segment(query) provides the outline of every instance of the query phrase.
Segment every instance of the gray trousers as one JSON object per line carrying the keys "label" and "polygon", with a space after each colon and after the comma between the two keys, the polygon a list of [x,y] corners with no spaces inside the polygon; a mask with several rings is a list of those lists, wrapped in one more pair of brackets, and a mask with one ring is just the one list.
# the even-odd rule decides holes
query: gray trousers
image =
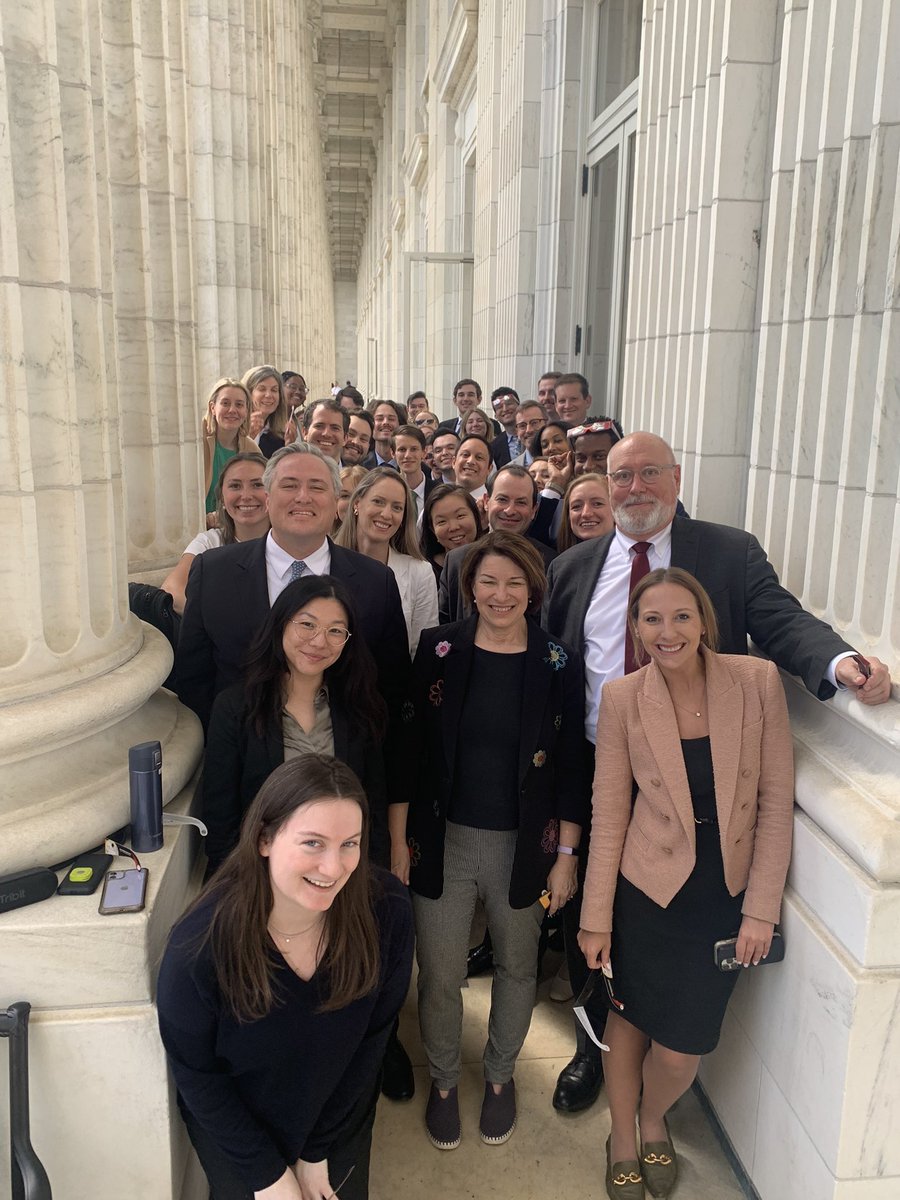
{"label": "gray trousers", "polygon": [[417,940],[419,1024],[432,1079],[441,1090],[456,1086],[460,1072],[463,1007],[461,987],[466,977],[469,935],[477,898],[482,899],[493,943],[494,966],[488,1034],[484,1055],[485,1080],[502,1085],[512,1078],[517,1058],[530,1026],[535,996],[537,950],[544,909],[537,901],[526,909],[514,909],[509,906],[508,895],[517,832],[482,830],[446,823],[443,896],[435,900],[412,894]]}

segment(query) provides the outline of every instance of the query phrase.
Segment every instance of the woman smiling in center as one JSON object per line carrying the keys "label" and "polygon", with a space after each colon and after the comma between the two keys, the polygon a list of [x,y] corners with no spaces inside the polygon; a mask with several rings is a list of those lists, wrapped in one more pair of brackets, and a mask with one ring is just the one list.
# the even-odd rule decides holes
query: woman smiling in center
{"label": "woman smiling in center", "polygon": [[366,555],[388,566],[396,578],[409,638],[411,655],[415,653],[421,631],[438,621],[437,589],[433,572],[422,556],[416,536],[415,506],[410,490],[397,471],[386,466],[372,471],[361,481],[352,494],[345,519],[335,539],[337,544]]}
{"label": "woman smiling in center", "polygon": [[469,548],[460,572],[460,585],[476,616],[423,632],[413,671],[411,745],[420,749],[419,775],[408,817],[411,863],[410,879],[418,937],[419,1017],[432,1083],[426,1114],[428,1138],[440,1149],[455,1149],[462,1136],[457,1098],[462,1017],[461,985],[466,976],[469,933],[476,898],[484,903],[493,939],[495,971],[484,1065],[485,1085],[479,1130],[485,1143],[499,1144],[509,1139],[516,1122],[514,1066],[531,1021],[538,942],[544,909],[539,901],[543,889],[550,891],[550,912],[565,904],[576,888],[576,849],[587,812],[587,782],[583,774],[583,676],[578,655],[548,637],[528,614],[538,613],[546,583],[542,560],[532,545],[518,534],[492,532]]}

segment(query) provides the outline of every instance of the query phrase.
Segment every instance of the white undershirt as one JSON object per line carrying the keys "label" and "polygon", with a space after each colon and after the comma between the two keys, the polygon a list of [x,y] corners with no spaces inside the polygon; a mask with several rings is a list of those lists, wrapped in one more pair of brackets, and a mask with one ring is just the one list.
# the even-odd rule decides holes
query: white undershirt
{"label": "white undershirt", "polygon": [[[276,542],[270,529],[266,537],[266,546],[265,550],[268,594],[270,607],[291,581],[291,568],[295,559]],[[318,576],[330,573],[331,563],[330,545],[326,537],[320,547],[303,559],[312,574]]]}
{"label": "white undershirt", "polygon": [[595,742],[602,685],[609,679],[619,678],[624,674],[625,626],[633,556],[630,549],[638,541],[650,541],[648,559],[651,570],[668,567],[671,561],[671,524],[650,537],[631,539],[617,528],[585,615],[584,642],[586,703],[585,734],[589,741]]}

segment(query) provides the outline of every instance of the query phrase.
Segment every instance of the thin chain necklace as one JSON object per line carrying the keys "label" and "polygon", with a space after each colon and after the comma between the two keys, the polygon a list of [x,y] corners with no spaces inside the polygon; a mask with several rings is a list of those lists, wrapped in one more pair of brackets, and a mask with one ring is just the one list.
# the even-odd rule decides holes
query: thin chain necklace
{"label": "thin chain necklace", "polygon": [[276,934],[284,940],[286,944],[290,944],[293,939],[307,933],[318,925],[323,922],[321,917],[309,926],[299,931],[289,934],[279,931],[270,921],[268,926],[272,932]]}
{"label": "thin chain necklace", "polygon": [[673,700],[674,705],[679,708],[683,711],[697,718],[702,718],[702,712],[687,708]]}

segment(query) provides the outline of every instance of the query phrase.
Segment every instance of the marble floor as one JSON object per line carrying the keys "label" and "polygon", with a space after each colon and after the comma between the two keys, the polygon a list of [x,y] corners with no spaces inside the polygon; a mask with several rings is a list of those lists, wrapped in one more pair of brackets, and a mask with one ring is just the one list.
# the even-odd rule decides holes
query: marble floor
{"label": "marble floor", "polygon": [[[380,1101],[373,1140],[370,1200],[557,1200],[561,1197],[603,1200],[604,1191],[605,1143],[610,1124],[603,1094],[590,1111],[568,1117],[555,1113],[550,1102],[557,1074],[571,1055],[573,1042],[571,1005],[549,1001],[549,977],[541,982],[531,1028],[517,1066],[518,1125],[510,1141],[499,1147],[485,1146],[477,1132],[483,1085],[481,1063],[491,984],[490,975],[472,980],[464,992],[463,1073],[459,1089],[463,1136],[461,1147],[449,1152],[433,1149],[424,1132],[424,1111],[429,1085],[423,1049],[419,1040],[414,987],[401,1017],[401,1038],[415,1066],[416,1098],[405,1104]],[[673,1195],[678,1200],[743,1200],[744,1195],[696,1097],[691,1092],[679,1102],[669,1121],[681,1164],[681,1177]],[[554,971],[560,957],[548,953],[545,964]]]}

